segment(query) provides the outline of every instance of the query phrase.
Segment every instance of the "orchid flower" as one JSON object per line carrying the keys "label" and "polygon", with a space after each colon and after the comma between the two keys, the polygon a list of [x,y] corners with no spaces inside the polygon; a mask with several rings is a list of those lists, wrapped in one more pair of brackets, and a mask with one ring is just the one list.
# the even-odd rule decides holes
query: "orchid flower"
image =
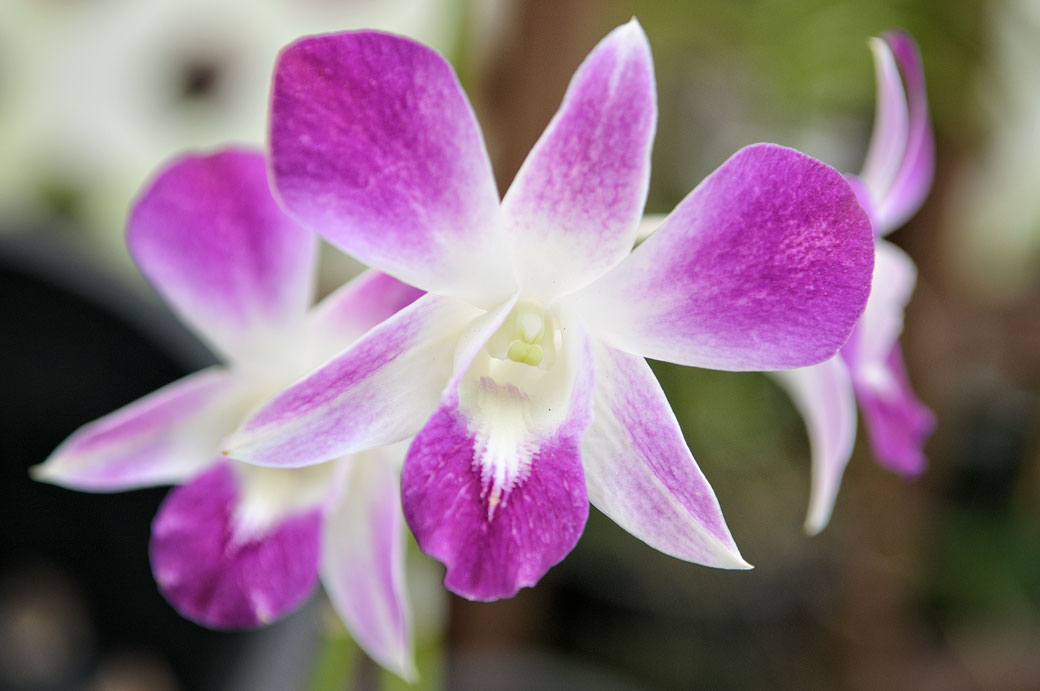
{"label": "orchid flower", "polygon": [[186,377],[77,430],[33,473],[39,479],[80,490],[104,492],[167,484],[180,485],[166,496],[152,525],[150,552],[152,568],[162,593],[182,615],[212,628],[245,628],[265,624],[293,610],[314,589],[319,573],[333,604],[359,643],[375,660],[405,677],[413,675],[408,609],[403,588],[404,526],[399,503],[399,469],[404,449],[379,448],[296,471],[264,468],[221,457],[222,442],[258,404],[344,348],[368,329],[419,297],[420,291],[381,273],[369,272],[335,292],[309,312],[316,257],[316,237],[284,215],[270,194],[263,153],[230,149],[210,156],[184,156],[165,169],[135,203],[128,225],[128,243],[136,264],[185,322],[227,362]]}
{"label": "orchid flower", "polygon": [[931,185],[934,171],[934,145],[929,118],[921,59],[913,38],[902,32],[890,32],[870,43],[876,67],[878,103],[871,142],[862,173],[849,177],[872,223],[877,244],[872,291],[864,313],[840,354],[820,365],[775,373],[805,418],[812,447],[812,488],[805,530],[816,534],[828,524],[843,473],[851,455],[856,432],[856,401],[863,414],[872,450],[880,465],[905,476],[915,476],[924,470],[923,444],[934,426],[934,416],[910,389],[899,340],[905,307],[913,291],[917,269],[905,252],[881,238],[903,224],[920,207]]}
{"label": "orchid flower", "polygon": [[287,211],[342,249],[427,293],[324,366],[265,404],[230,440],[229,454],[260,466],[297,467],[406,438],[418,431],[403,465],[401,490],[404,515],[421,549],[446,565],[445,586],[466,598],[485,600],[507,597],[536,582],[574,547],[586,522],[590,502],[635,536],[677,558],[723,568],[748,569],[646,358],[739,371],[802,366],[831,357],[846,340],[866,301],[874,257],[869,223],[847,181],[833,169],[793,150],[765,143],[740,150],[687,196],[654,236],[632,251],[647,193],[657,106],[653,65],[646,37],[635,20],[612,31],[579,66],[559,109],[500,202],[479,126],[451,68],[435,51],[404,38],[365,31],[304,38],[282,51],[274,77],[270,143],[274,185]]}

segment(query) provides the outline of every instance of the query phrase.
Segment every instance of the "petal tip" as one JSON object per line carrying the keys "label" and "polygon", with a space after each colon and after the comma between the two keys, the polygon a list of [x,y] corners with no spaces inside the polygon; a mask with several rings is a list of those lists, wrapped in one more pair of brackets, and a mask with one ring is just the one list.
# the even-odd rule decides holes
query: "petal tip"
{"label": "petal tip", "polygon": [[803,529],[806,534],[811,537],[815,537],[819,535],[827,525],[829,523],[829,519],[814,517],[807,517],[803,525]]}
{"label": "petal tip", "polygon": [[882,33],[880,37],[876,37],[875,40],[881,41],[894,51],[902,50],[919,58],[919,49],[916,41],[909,32],[901,28],[896,27],[887,30]]}
{"label": "petal tip", "polygon": [[645,31],[638,19],[634,16],[632,16],[629,21],[621,25],[617,29],[618,33],[623,32],[631,34],[634,37],[641,37],[644,41],[648,40]]}
{"label": "petal tip", "polygon": [[55,485],[60,474],[55,468],[53,463],[48,461],[43,463],[37,464],[32,466],[28,469],[28,473],[31,479],[39,482],[43,482]]}
{"label": "petal tip", "polygon": [[704,562],[705,565],[726,570],[751,570],[755,567],[744,559],[732,537],[728,535],[728,527],[727,532],[728,539],[716,539],[717,550],[714,559],[710,562]]}
{"label": "petal tip", "polygon": [[884,51],[888,49],[888,42],[884,37],[872,36],[867,39],[868,46],[871,51],[876,54],[880,51]]}
{"label": "petal tip", "polygon": [[753,570],[755,567],[744,559],[735,549],[729,553],[730,558],[729,562],[720,564],[720,568],[723,568],[731,570]]}
{"label": "petal tip", "polygon": [[834,497],[832,496],[829,502],[817,497],[810,501],[810,506],[807,512],[803,527],[805,534],[810,537],[815,537],[822,533],[825,528],[829,525],[832,517],[834,506]]}
{"label": "petal tip", "polygon": [[400,658],[388,662],[387,667],[391,672],[399,677],[407,683],[413,685],[420,681],[420,676],[413,657],[403,653]]}
{"label": "petal tip", "polygon": [[244,435],[240,436],[236,431],[226,442],[225,447],[220,450],[221,457],[255,465],[267,465],[257,458],[256,449],[256,440]]}
{"label": "petal tip", "polygon": [[626,43],[645,52],[650,55],[650,48],[649,39],[637,18],[633,16],[629,21],[615,28],[604,41],[615,41],[621,43]]}
{"label": "petal tip", "polygon": [[295,466],[270,460],[268,450],[265,445],[269,437],[261,432],[254,432],[248,428],[249,419],[244,424],[225,439],[223,447],[220,451],[221,457],[259,466],[295,467]]}
{"label": "petal tip", "polygon": [[716,548],[710,559],[698,562],[706,566],[726,570],[751,570],[755,567],[744,559],[735,543],[731,539],[726,541],[716,539]]}

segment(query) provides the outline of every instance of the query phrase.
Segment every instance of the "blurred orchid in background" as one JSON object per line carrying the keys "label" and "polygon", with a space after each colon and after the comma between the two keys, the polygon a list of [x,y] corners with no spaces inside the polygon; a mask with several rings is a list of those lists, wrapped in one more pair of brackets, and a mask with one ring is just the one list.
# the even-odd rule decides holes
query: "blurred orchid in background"
{"label": "blurred orchid in background", "polygon": [[823,530],[830,518],[841,479],[852,452],[856,431],[856,401],[862,411],[872,450],[879,463],[892,471],[912,477],[924,471],[925,463],[922,447],[934,426],[934,414],[918,400],[909,385],[899,341],[905,308],[915,287],[916,269],[910,258],[894,245],[882,239],[917,211],[931,187],[934,170],[934,146],[926,96],[923,69],[917,46],[908,34],[893,31],[871,41],[877,77],[877,110],[871,142],[862,173],[850,177],[861,203],[870,217],[878,243],[871,294],[866,308],[849,341],[837,356],[816,366],[774,373],[789,393],[806,421],[812,449],[812,487],[806,529],[813,534]]}
{"label": "blurred orchid in background", "polygon": [[649,44],[634,19],[604,38],[577,70],[559,110],[500,202],[479,126],[449,64],[433,50],[403,38],[365,31],[304,38],[283,51],[275,71],[271,137],[273,181],[288,212],[335,244],[372,266],[430,292],[262,408],[230,439],[230,455],[271,467],[300,467],[418,434],[409,451],[402,474],[402,508],[421,549],[446,564],[445,586],[463,596],[484,601],[509,596],[536,582],[574,547],[584,527],[590,501],[633,535],[677,558],[725,568],[745,568],[708,483],[688,450],[677,421],[644,357],[718,369],[747,370],[804,366],[829,358],[843,344],[865,305],[874,256],[870,225],[846,179],[832,169],[796,151],[764,143],[737,152],[684,200],[650,239],[632,252],[648,189],[650,152],[656,121],[656,90]]}
{"label": "blurred orchid in background", "polygon": [[443,48],[455,43],[459,29],[458,9],[453,0],[359,0],[351,2],[295,2],[291,0],[106,0],[102,2],[37,2],[33,0],[5,0],[0,28],[0,168],[0,210],[5,220],[2,230],[47,220],[55,211],[70,217],[75,230],[90,234],[84,246],[118,268],[128,269],[120,231],[133,194],[156,163],[186,149],[213,147],[228,142],[263,142],[270,73],[277,50],[296,37],[337,27],[392,30],[416,36]]}
{"label": "blurred orchid in background", "polygon": [[375,660],[404,677],[413,676],[408,606],[403,586],[404,527],[399,504],[398,477],[403,448],[376,449],[301,470],[277,470],[249,465],[220,456],[222,441],[256,405],[341,350],[368,329],[416,299],[421,292],[377,271],[364,274],[307,311],[312,299],[317,238],[284,215],[269,192],[264,155],[250,150],[228,150],[210,155],[183,156],[163,170],[132,207],[127,243],[139,268],[186,323],[228,363],[195,373],[79,429],[34,471],[36,478],[75,489],[104,492],[167,484],[180,484],[166,497],[152,525],[151,563],[160,590],[183,616],[213,628],[244,628],[265,624],[290,612],[312,591],[319,574],[332,601],[353,636]]}
{"label": "blurred orchid in background", "polygon": [[1040,4],[1032,0],[1009,0],[991,7],[984,25],[988,53],[983,65],[974,73],[958,75],[958,86],[975,95],[975,101],[985,124],[985,136],[978,136],[979,151],[967,154],[968,160],[958,170],[942,221],[944,235],[941,254],[952,275],[984,300],[1006,304],[1017,299],[1032,300],[1028,295],[1040,268],[1040,204],[1036,195],[1040,185],[1040,126],[1040,51],[1036,50],[1040,23]]}

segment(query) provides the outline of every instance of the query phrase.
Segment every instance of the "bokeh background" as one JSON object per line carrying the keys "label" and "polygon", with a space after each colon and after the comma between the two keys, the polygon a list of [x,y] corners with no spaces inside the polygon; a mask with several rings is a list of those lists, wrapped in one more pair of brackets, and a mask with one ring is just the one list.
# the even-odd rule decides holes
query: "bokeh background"
{"label": "bokeh background", "polygon": [[[209,632],[179,618],[156,592],[146,560],[149,523],[164,489],[101,497],[34,484],[26,473],[77,426],[213,360],[176,321],[134,270],[121,241],[125,210],[151,171],[175,153],[232,142],[263,144],[268,77],[277,48],[301,34],[372,26],[410,35],[437,47],[453,61],[475,105],[503,189],[557,106],[571,73],[599,38],[634,14],[654,46],[661,111],[648,211],[665,212],[736,149],[759,140],[794,146],[847,172],[860,168],[874,114],[874,76],[866,39],[896,25],[913,33],[922,48],[937,142],[936,185],[921,212],[891,237],[915,259],[920,272],[903,339],[912,382],[940,421],[927,447],[929,471],[910,483],[878,468],[860,439],[829,528],[813,539],[801,531],[809,485],[808,447],[802,422],[785,396],[766,376],[655,366],[700,466],[711,481],[751,572],[719,572],[662,556],[594,512],[576,550],[534,589],[494,605],[467,603],[439,589],[440,567],[413,552],[423,688],[590,689],[1040,689],[1040,85],[1040,4],[1032,0],[879,0],[871,3],[799,0],[0,0],[0,357],[4,370],[0,435],[0,690],[125,690],[401,688],[353,648],[321,596],[278,625],[252,634]],[[327,251],[321,285],[327,291],[358,269],[352,261]]]}

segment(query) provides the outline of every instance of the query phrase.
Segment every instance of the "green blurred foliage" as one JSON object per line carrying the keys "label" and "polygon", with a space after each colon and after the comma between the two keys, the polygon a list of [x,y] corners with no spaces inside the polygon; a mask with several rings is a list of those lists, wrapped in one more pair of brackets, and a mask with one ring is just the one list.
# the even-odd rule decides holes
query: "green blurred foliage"
{"label": "green blurred foliage", "polygon": [[1040,610],[1040,515],[1035,511],[1011,510],[996,512],[956,508],[944,522],[936,543],[929,576],[931,604],[940,620],[1020,619]]}
{"label": "green blurred foliage", "polygon": [[797,120],[819,111],[838,111],[864,107],[872,111],[874,94],[871,61],[865,46],[867,38],[899,26],[914,35],[926,56],[926,72],[930,85],[929,93],[939,131],[961,128],[964,78],[982,58],[980,33],[985,24],[983,12],[987,4],[978,0],[966,0],[938,3],[925,0],[883,0],[876,2],[835,2],[831,0],[663,0],[612,0],[611,5],[637,16],[652,38],[658,70],[673,69],[676,63],[688,63],[692,70],[706,64],[722,65],[735,72],[746,71],[755,75],[757,104],[766,114]]}

